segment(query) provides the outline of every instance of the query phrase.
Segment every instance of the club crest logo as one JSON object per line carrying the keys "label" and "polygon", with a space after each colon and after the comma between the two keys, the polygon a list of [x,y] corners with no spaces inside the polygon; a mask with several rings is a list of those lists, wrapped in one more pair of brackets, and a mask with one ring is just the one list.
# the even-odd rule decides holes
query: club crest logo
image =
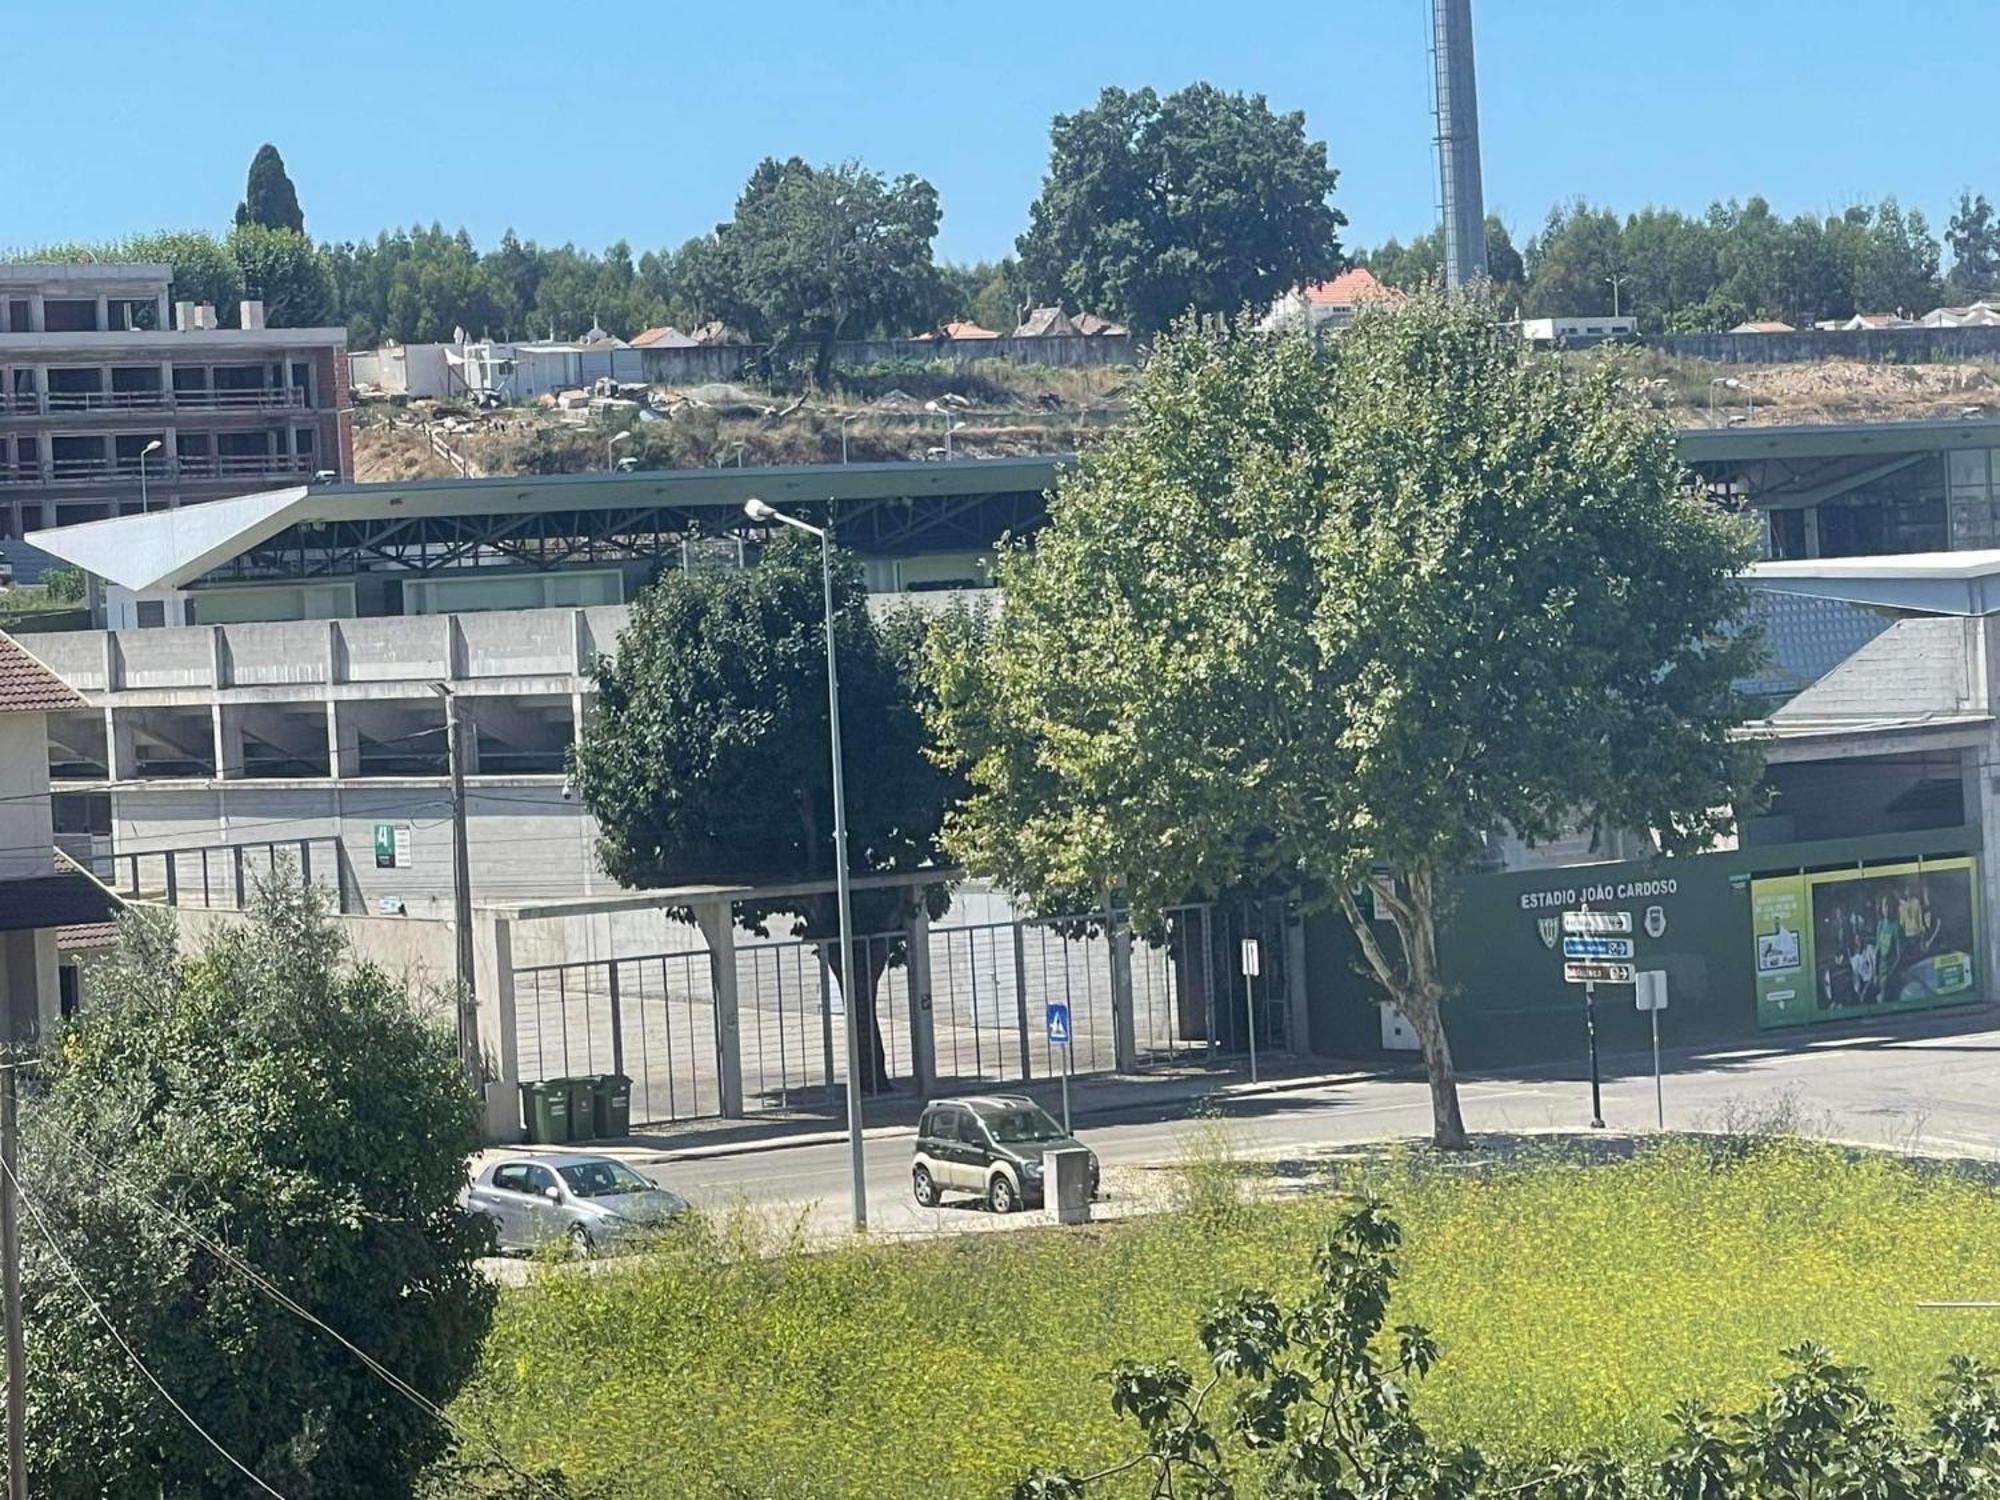
{"label": "club crest logo", "polygon": [[1551,915],[1540,917],[1537,924],[1541,940],[1546,948],[1553,951],[1556,946],[1560,924],[1559,917]]}
{"label": "club crest logo", "polygon": [[1648,937],[1656,940],[1664,936],[1667,929],[1667,919],[1663,906],[1653,904],[1646,909],[1643,919],[1643,928]]}

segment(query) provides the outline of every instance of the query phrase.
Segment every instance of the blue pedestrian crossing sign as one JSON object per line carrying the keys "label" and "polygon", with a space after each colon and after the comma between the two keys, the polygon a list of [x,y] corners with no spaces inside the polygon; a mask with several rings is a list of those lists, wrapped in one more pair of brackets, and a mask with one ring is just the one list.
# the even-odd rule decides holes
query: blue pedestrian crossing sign
{"label": "blue pedestrian crossing sign", "polygon": [[1046,1030],[1048,1043],[1052,1045],[1067,1046],[1071,1041],[1071,1021],[1069,1005],[1064,1001],[1051,1001],[1046,1004]]}

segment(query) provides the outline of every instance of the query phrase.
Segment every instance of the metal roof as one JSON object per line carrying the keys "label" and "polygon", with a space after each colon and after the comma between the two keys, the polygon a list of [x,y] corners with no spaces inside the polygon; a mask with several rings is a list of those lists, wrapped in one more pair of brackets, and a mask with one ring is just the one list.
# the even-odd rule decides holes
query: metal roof
{"label": "metal roof", "polygon": [[1988,549],[1899,555],[1762,562],[1751,567],[1749,581],[1753,588],[1858,604],[1916,614],[1979,616],[2000,613],[2000,550]]}
{"label": "metal roof", "polygon": [[1690,463],[1722,462],[1766,458],[1826,457],[1920,453],[1956,448],[2000,447],[2000,422],[1977,418],[1877,421],[1681,429],[1676,442],[1682,459]]}
{"label": "metal roof", "polygon": [[1051,488],[1068,454],[931,463],[898,462],[644,471],[298,486],[172,509],[32,532],[30,543],[99,577],[133,590],[182,586],[282,534],[445,519],[549,515],[640,514],[663,508],[739,512],[745,500],[759,497],[781,507],[882,500],[945,500],[1011,493],[1041,494]]}

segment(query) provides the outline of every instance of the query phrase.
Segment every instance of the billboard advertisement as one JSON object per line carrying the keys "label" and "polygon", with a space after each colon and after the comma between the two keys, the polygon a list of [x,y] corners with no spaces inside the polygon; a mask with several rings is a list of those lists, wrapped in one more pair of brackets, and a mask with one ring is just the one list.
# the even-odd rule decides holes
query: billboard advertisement
{"label": "billboard advertisement", "polygon": [[1761,879],[1752,881],[1753,937],[1756,949],[1758,1021],[1767,1028],[1816,1020],[1921,1009],[1979,1000],[1982,990],[1976,862],[1969,857]]}

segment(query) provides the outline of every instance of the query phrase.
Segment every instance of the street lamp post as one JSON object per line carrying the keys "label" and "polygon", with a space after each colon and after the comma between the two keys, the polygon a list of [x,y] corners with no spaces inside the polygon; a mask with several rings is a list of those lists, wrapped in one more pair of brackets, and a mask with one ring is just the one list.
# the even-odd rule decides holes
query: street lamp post
{"label": "street lamp post", "polygon": [[147,492],[147,460],[150,455],[160,450],[163,446],[162,439],[154,439],[143,448],[139,457],[139,477],[141,494],[142,514],[149,512],[149,504]]}
{"label": "street lamp post", "polygon": [[628,442],[633,435],[629,429],[620,432],[609,438],[606,445],[607,460],[606,465],[608,471],[616,470],[613,456],[615,448],[622,443]]}
{"label": "street lamp post", "polygon": [[847,1099],[853,1223],[855,1230],[866,1230],[867,1222],[862,1130],[861,1065],[858,1021],[861,1003],[856,982],[850,895],[839,694],[835,639],[835,618],[829,531],[785,513],[757,498],[746,499],[743,510],[753,520],[783,524],[818,538],[821,545],[835,855],[841,985],[846,1004]]}
{"label": "street lamp post", "polygon": [[852,413],[840,418],[841,461],[844,466],[849,462],[848,438],[848,425],[861,419],[865,413]]}
{"label": "street lamp post", "polygon": [[1619,295],[1623,282],[1631,278],[1626,274],[1607,275],[1605,279],[1611,287],[1613,294],[1613,309],[1612,318],[1617,318],[1620,314],[1620,308]]}
{"label": "street lamp post", "polygon": [[946,463],[953,460],[953,434],[964,427],[964,423],[955,421],[949,407],[938,401],[934,400],[925,403],[925,409],[944,418],[945,433],[944,456]]}

